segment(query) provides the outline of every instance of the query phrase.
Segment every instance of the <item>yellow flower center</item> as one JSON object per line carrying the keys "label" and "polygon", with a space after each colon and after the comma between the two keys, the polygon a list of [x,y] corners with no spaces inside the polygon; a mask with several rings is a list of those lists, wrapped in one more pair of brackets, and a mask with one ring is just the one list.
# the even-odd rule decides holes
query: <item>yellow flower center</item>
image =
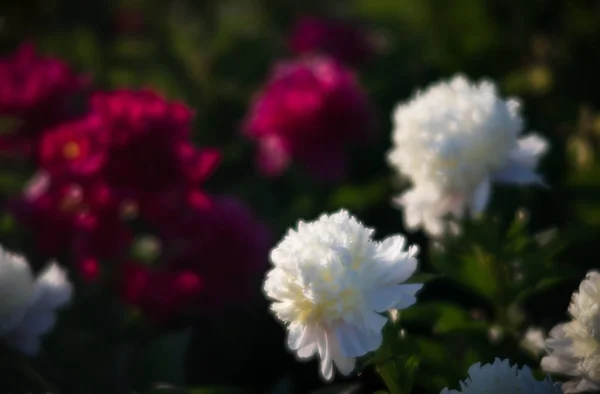
{"label": "yellow flower center", "polygon": [[62,152],[64,157],[69,160],[71,160],[75,159],[81,155],[81,149],[78,143],[74,142],[75,141],[70,141],[64,145]]}

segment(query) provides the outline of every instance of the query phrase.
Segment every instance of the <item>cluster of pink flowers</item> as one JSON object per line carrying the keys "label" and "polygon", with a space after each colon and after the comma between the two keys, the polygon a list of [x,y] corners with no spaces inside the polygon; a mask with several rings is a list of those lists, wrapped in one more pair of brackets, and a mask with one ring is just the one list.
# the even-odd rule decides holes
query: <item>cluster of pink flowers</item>
{"label": "cluster of pink flowers", "polygon": [[0,153],[20,156],[24,154],[30,154],[34,151],[38,138],[44,130],[72,116],[76,97],[87,85],[87,78],[75,74],[69,66],[60,60],[41,56],[37,54],[32,44],[24,43],[14,53],[0,60],[0,117],[9,119],[17,123],[12,132],[4,133],[0,136]]}
{"label": "cluster of pink flowers", "polygon": [[[330,181],[343,178],[346,172],[348,147],[369,142],[372,134],[373,124],[371,110],[367,96],[357,80],[355,75],[343,62],[345,57],[336,51],[353,46],[360,35],[349,27],[313,19],[301,20],[291,39],[292,49],[303,56],[297,59],[283,61],[275,65],[268,81],[252,103],[244,124],[243,133],[257,144],[256,162],[258,170],[266,176],[278,176],[284,173],[293,161],[298,162],[315,180]],[[354,54],[360,58],[364,54]]]}
{"label": "cluster of pink flowers", "polygon": [[[168,101],[151,90],[91,92],[83,115],[40,124],[32,147],[38,171],[19,198],[11,203],[15,216],[33,232],[39,250],[49,256],[68,255],[84,279],[95,280],[101,277],[105,262],[121,262],[110,267],[115,272],[122,298],[142,309],[152,318],[162,320],[172,317],[190,305],[212,306],[244,298],[250,288],[249,278],[260,275],[266,267],[269,239],[267,230],[240,201],[230,197],[213,196],[203,189],[203,183],[219,165],[221,157],[219,150],[198,148],[190,141],[193,112],[183,103]],[[63,102],[70,91],[63,80],[75,81],[79,79],[72,75],[43,88],[36,85],[40,77],[38,72],[26,73],[27,69],[37,71],[60,62],[43,59],[37,64],[31,59],[38,59],[28,47],[29,66],[15,78],[22,86],[33,86],[31,96],[21,97],[11,107],[1,98],[1,108],[29,119],[36,106]],[[159,237],[163,250],[158,267],[151,267],[132,260],[128,253],[136,233],[132,224],[139,222],[150,227]],[[6,66],[0,79],[18,72]],[[26,130],[15,130],[14,137],[24,137]],[[23,48],[16,56],[22,56]]]}

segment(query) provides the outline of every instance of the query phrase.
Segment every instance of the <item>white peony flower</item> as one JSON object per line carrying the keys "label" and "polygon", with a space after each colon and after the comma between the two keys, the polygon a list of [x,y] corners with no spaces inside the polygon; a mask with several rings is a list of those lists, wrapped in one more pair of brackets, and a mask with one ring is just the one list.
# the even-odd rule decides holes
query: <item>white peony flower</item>
{"label": "white peony flower", "polygon": [[0,335],[8,345],[27,355],[34,355],[38,353],[40,344],[41,336],[49,331],[54,326],[56,309],[66,304],[71,298],[72,288],[66,277],[65,272],[54,262],[50,263],[35,280],[28,263],[24,258],[6,251],[0,247]]}
{"label": "white peony flower", "polygon": [[327,381],[333,378],[333,364],[344,375],[351,374],[355,365],[355,358],[377,349],[382,341],[381,331],[388,319],[381,314],[391,308],[403,309],[416,302],[415,294],[423,287],[419,284],[401,284],[413,274],[417,265],[417,248],[412,246],[405,250],[405,238],[399,235],[389,237],[380,242],[372,241],[374,230],[364,226],[346,211],[342,210],[332,215],[322,215],[318,220],[308,223],[300,221],[271,252],[270,258],[274,267],[267,275],[264,287],[267,296],[273,300],[272,311],[288,328],[287,346],[302,359],[308,358],[318,353],[321,360],[321,374]]}
{"label": "white peony flower", "polygon": [[523,366],[520,370],[516,364],[511,366],[509,360],[501,360],[497,357],[492,364],[481,365],[481,363],[473,364],[468,371],[469,376],[464,382],[460,382],[460,390],[452,390],[444,389],[441,394],[509,394],[561,394],[562,391],[559,385],[554,383],[548,378],[541,381],[536,380],[529,367]]}
{"label": "white peony flower", "polygon": [[540,157],[547,149],[547,142],[535,133],[519,139],[523,127],[519,102],[514,99],[504,100],[498,96],[495,85],[487,81],[472,85],[464,76],[456,76],[449,81],[434,84],[408,102],[397,107],[394,114],[393,148],[388,155],[388,161],[400,174],[412,181],[412,188],[396,199],[396,203],[404,208],[406,227],[413,229],[422,227],[432,235],[440,235],[445,229],[444,217],[451,215],[460,219],[467,208],[473,214],[480,214],[487,205],[492,181],[521,184],[542,182],[534,170]]}
{"label": "white peony flower", "polygon": [[580,285],[578,293],[573,294],[569,312],[572,318],[570,322],[557,325],[550,332],[549,337],[546,341],[546,345],[549,355],[543,358],[541,363],[543,370],[572,377],[572,380],[564,384],[563,388],[566,394],[590,391],[600,391],[600,273],[591,271]]}

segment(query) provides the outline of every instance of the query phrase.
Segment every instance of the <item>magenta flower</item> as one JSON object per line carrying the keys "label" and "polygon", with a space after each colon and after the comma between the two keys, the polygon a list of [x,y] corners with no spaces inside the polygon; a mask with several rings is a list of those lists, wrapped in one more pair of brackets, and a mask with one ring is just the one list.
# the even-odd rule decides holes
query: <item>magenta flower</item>
{"label": "magenta flower", "polygon": [[108,153],[109,135],[102,117],[91,115],[75,121],[62,123],[55,128],[44,133],[41,138],[38,148],[38,161],[40,166],[54,176],[67,176],[71,175],[80,176],[94,175],[102,169],[107,159]]}
{"label": "magenta flower", "polygon": [[258,282],[268,267],[268,252],[271,245],[271,236],[266,226],[242,203],[234,198],[211,196],[197,190],[182,194],[166,192],[163,201],[167,213],[158,221],[154,221],[160,237],[162,254],[159,260],[163,265],[151,269],[132,262],[123,266],[121,286],[121,297],[128,303],[139,307],[152,321],[164,322],[178,317],[185,309],[190,315],[202,311],[211,311],[232,303],[247,302]]}
{"label": "magenta flower", "polygon": [[87,270],[91,260],[116,257],[128,246],[131,236],[127,223],[127,199],[124,194],[97,178],[89,178],[78,181],[54,178],[45,173],[38,173],[27,187],[22,195],[12,203],[12,210],[20,222],[31,229],[36,241],[36,246],[39,251],[50,256],[55,256],[66,250],[80,269]]}
{"label": "magenta flower", "polygon": [[365,32],[355,25],[348,22],[322,19],[314,17],[303,17],[297,21],[289,40],[289,46],[294,53],[300,55],[313,54],[322,54],[331,56],[344,63],[351,65],[357,65],[362,63],[373,55],[374,49],[373,44]]}
{"label": "magenta flower", "polygon": [[169,102],[154,92],[146,90],[139,91],[120,90],[112,92],[95,93],[91,100],[91,113],[101,117],[106,125],[110,138],[110,156],[106,163],[104,173],[107,181],[117,187],[130,190],[143,200],[150,193],[161,192],[168,188],[185,188],[197,186],[211,174],[220,162],[220,152],[215,149],[199,149],[190,142],[191,124],[193,116],[192,110],[180,102]]}
{"label": "magenta flower", "polygon": [[366,95],[356,80],[352,72],[333,59],[324,57],[282,62],[276,66],[269,81],[252,104],[243,129],[246,136],[256,141],[258,146],[257,161],[258,168],[265,176],[280,176],[288,167],[292,160],[297,161],[315,178],[323,180],[331,180],[343,177],[346,169],[346,148],[352,144],[368,142],[372,129],[370,106]]}
{"label": "magenta flower", "polygon": [[265,224],[258,220],[250,209],[240,201],[232,197],[208,196],[200,192],[199,197],[193,193],[188,195],[187,203],[169,223],[165,223],[160,229],[167,263],[172,269],[196,272],[204,280],[204,297],[201,303],[208,306],[217,306],[242,299],[247,299],[253,289],[253,279],[258,280],[268,267],[268,251],[271,245],[271,236]]}
{"label": "magenta flower", "polygon": [[87,79],[75,74],[67,64],[58,59],[40,56],[31,43],[24,43],[13,53],[0,59],[0,115],[11,118],[17,121],[16,127],[9,133],[0,137],[0,150],[8,152],[21,154],[34,152],[37,138],[44,130],[73,115],[73,111],[70,104],[75,94],[81,92],[87,83]]}

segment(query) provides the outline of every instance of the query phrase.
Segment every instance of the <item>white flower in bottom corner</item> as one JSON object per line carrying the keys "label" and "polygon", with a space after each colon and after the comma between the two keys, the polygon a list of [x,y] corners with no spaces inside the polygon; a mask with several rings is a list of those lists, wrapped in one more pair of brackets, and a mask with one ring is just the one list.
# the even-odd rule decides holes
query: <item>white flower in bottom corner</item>
{"label": "white flower in bottom corner", "polygon": [[472,365],[468,371],[469,376],[464,382],[460,382],[460,390],[452,390],[444,389],[441,394],[537,394],[561,394],[562,390],[558,384],[554,383],[548,378],[541,381],[536,380],[529,367],[525,366],[519,369],[517,365],[510,365],[509,360],[501,360],[497,357],[492,364],[485,364],[477,363]]}
{"label": "white flower in bottom corner", "polygon": [[21,256],[10,253],[0,247],[0,337],[10,346],[29,356],[37,354],[40,346],[41,336],[49,331],[55,325],[55,310],[68,302],[71,298],[72,288],[66,277],[65,272],[55,263],[50,263],[35,280],[31,269],[27,261]]}
{"label": "white flower in bottom corner", "polygon": [[268,273],[264,286],[266,294],[273,302],[272,311],[288,328],[287,345],[302,359],[318,354],[321,360],[321,374],[328,381],[334,376],[333,364],[342,375],[349,375],[355,367],[355,358],[377,349],[383,340],[381,331],[388,319],[381,314],[389,309],[403,309],[416,302],[415,294],[423,287],[419,284],[402,284],[415,272],[417,265],[417,249],[414,245],[405,250],[405,238],[396,234],[378,242],[371,240],[374,230],[364,226],[346,211],[342,210],[332,215],[323,215],[313,222],[299,222],[296,229],[291,229],[284,238],[271,252],[270,258],[274,268]]}
{"label": "white flower in bottom corner", "polygon": [[563,384],[564,393],[595,392],[600,391],[600,273],[591,271],[580,285],[578,293],[573,294],[571,303],[569,307],[569,313],[573,319],[569,322],[560,324],[552,329],[546,342],[546,346],[549,355],[543,358],[541,364],[544,371],[570,376],[571,380]]}
{"label": "white flower in bottom corner", "polygon": [[421,227],[430,234],[436,236],[446,231],[446,216],[461,219],[467,209],[472,214],[480,214],[487,206],[493,182],[520,184],[540,183],[541,179],[535,172],[538,160],[547,149],[547,142],[535,133],[521,137],[523,122],[520,113],[520,103],[514,99],[505,100],[500,97],[494,84],[488,81],[474,83],[459,75],[448,81],[443,81],[432,85],[409,101],[398,106],[394,113],[393,148],[388,154],[388,162],[401,176],[412,182],[412,188],[396,199],[396,203],[403,208],[406,228],[415,229]]}

